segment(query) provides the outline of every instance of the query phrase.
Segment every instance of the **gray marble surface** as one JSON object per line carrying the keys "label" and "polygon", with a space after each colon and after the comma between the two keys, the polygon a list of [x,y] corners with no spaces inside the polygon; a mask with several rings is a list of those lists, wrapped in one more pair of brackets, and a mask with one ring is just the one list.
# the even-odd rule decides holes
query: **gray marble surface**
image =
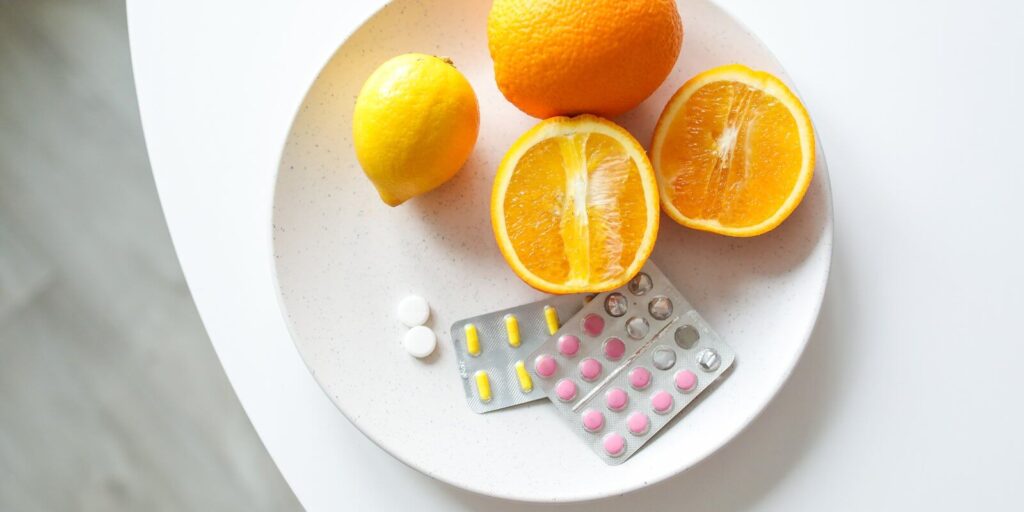
{"label": "gray marble surface", "polygon": [[300,508],[260,443],[221,370],[192,303],[166,231],[149,168],[133,89],[123,3],[115,1],[41,0],[0,0],[0,511],[83,510],[290,510]]}

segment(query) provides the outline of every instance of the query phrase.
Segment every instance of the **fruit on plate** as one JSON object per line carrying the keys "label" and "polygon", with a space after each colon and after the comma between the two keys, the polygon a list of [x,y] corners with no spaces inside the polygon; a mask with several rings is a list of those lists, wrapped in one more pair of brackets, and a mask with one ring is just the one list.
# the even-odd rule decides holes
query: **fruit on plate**
{"label": "fruit on plate", "polygon": [[475,144],[479,126],[479,106],[474,92],[468,81],[448,60],[424,54],[411,53],[395,57],[385,62],[370,75],[357,97],[353,118],[353,140],[357,157],[364,171],[386,204],[396,206],[412,197],[428,192],[451,179],[467,160]]}
{"label": "fruit on plate", "polygon": [[495,177],[491,206],[492,225],[499,248],[514,272],[528,284],[542,291],[558,294],[607,291],[623,285],[638,272],[651,253],[657,236],[659,219],[658,192],[653,170],[643,148],[626,130],[610,121],[591,115],[556,117],[545,120],[522,135],[505,155]]}
{"label": "fruit on plate", "polygon": [[682,45],[683,27],[675,0],[494,0],[488,17],[488,41],[498,87],[507,99],[524,112],[538,118],[585,113],[614,117],[638,105],[662,83],[674,66]]}
{"label": "fruit on plate", "polygon": [[730,236],[747,237],[762,234],[780,225],[800,203],[811,181],[815,164],[815,140],[810,118],[799,99],[781,80],[766,72],[753,70],[741,65],[727,65],[700,73],[682,86],[667,104],[656,126],[650,153],[659,184],[662,207],[671,218],[684,226]]}

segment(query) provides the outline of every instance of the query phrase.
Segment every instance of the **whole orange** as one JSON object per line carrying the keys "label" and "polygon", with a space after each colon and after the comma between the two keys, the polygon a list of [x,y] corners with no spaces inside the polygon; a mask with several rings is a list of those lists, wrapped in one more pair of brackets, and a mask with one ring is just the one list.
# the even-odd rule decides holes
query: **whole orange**
{"label": "whole orange", "polygon": [[540,118],[587,113],[608,117],[616,116],[638,105],[661,84],[673,68],[682,45],[683,25],[674,0],[494,0],[488,17],[488,40],[498,87],[507,99],[527,114]]}

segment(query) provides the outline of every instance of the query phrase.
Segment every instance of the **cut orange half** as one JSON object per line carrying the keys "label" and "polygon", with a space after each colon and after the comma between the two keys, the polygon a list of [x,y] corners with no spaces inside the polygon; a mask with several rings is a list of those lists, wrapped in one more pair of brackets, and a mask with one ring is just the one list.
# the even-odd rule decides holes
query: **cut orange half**
{"label": "cut orange half", "polygon": [[727,65],[703,72],[685,83],[667,104],[657,124],[651,148],[651,158],[660,188],[662,207],[671,218],[684,226],[730,236],[745,237],[758,235],[774,229],[788,217],[802,200],[812,178],[815,158],[815,144],[811,121],[801,102],[782,81],[767,72],[755,71],[741,65]]}
{"label": "cut orange half", "polygon": [[657,185],[651,165],[642,147],[626,130],[607,120],[591,115],[582,115],[574,118],[556,117],[545,120],[521,136],[506,154],[496,174],[491,203],[492,224],[498,246],[513,271],[535,289],[557,294],[606,291],[623,285],[638,272],[651,253],[657,235],[659,218]]}

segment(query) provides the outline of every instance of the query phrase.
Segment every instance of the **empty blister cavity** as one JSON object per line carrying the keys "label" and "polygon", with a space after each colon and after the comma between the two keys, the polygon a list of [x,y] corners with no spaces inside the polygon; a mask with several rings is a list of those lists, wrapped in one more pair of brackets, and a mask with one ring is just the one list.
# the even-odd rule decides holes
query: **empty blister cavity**
{"label": "empty blister cavity", "polygon": [[652,410],[659,414],[667,414],[673,409],[674,403],[674,399],[671,394],[662,390],[660,390],[652,394],[650,401]]}
{"label": "empty blister cavity", "polygon": [[582,330],[588,335],[592,337],[598,336],[603,332],[605,323],[604,319],[600,315],[594,314],[587,314],[582,321]]}
{"label": "empty blister cavity", "polygon": [[606,454],[612,457],[619,457],[625,452],[626,446],[625,438],[621,434],[614,432],[607,434],[602,438],[602,445]]}
{"label": "empty blister cavity", "polygon": [[618,412],[626,408],[629,402],[629,397],[625,390],[616,387],[608,390],[605,395],[606,405],[609,410]]}
{"label": "empty blister cavity", "polygon": [[719,368],[721,361],[719,354],[713,349],[708,348],[701,351],[698,355],[697,362],[701,369],[706,372],[713,372]]}
{"label": "empty blister cavity", "polygon": [[545,354],[536,357],[534,363],[534,370],[537,375],[543,378],[548,378],[554,375],[558,367],[557,361],[552,357]]}
{"label": "empty blister cavity", "polygon": [[692,325],[687,324],[676,328],[674,335],[674,339],[677,345],[681,348],[688,350],[692,349],[692,348],[700,338],[699,331]]}
{"label": "empty blister cavity", "polygon": [[631,370],[628,375],[628,382],[633,389],[641,390],[645,389],[650,385],[652,376],[649,370],[643,367],[636,367]]}
{"label": "empty blister cavity", "polygon": [[658,320],[666,320],[671,316],[674,308],[671,300],[665,296],[657,296],[650,301],[648,307],[649,312],[652,317]]}
{"label": "empty blister cavity", "polygon": [[567,402],[573,400],[577,394],[577,385],[571,379],[562,379],[555,385],[555,391],[560,401]]}
{"label": "empty blister cavity", "polygon": [[633,339],[639,340],[644,338],[648,334],[650,326],[647,320],[641,317],[632,317],[626,323],[626,331],[628,336]]}
{"label": "empty blister cavity", "polygon": [[652,363],[654,367],[660,370],[669,370],[676,364],[676,354],[674,350],[666,347],[659,347],[652,353]]}
{"label": "empty blister cavity", "polygon": [[697,377],[695,373],[689,370],[681,370],[674,375],[674,383],[677,389],[685,393],[692,391],[697,386]]}
{"label": "empty blister cavity", "polygon": [[616,292],[608,295],[605,299],[605,310],[611,317],[621,317],[628,311],[628,301],[624,295]]}
{"label": "empty blister cavity", "polygon": [[653,288],[653,282],[650,276],[644,272],[640,272],[629,281],[627,288],[631,294],[640,296],[645,294]]}
{"label": "empty blister cavity", "polygon": [[628,415],[626,420],[627,428],[632,435],[641,436],[648,432],[650,428],[650,418],[645,413],[638,411],[634,411]]}
{"label": "empty blister cavity", "polygon": [[570,358],[575,356],[578,352],[580,348],[580,340],[576,335],[567,334],[559,337],[557,344],[558,352],[562,355]]}
{"label": "empty blister cavity", "polygon": [[533,387],[533,383],[532,378],[527,370],[524,362],[520,360],[515,363],[515,369],[520,388],[524,393],[528,393],[532,391]]}
{"label": "empty blister cavity", "polygon": [[588,409],[582,413],[582,423],[585,429],[589,432],[599,432],[604,426],[605,420],[604,415],[601,411],[594,409]]}
{"label": "empty blister cavity", "polygon": [[608,339],[604,342],[603,349],[604,354],[607,359],[613,361],[619,360],[625,354],[625,343],[619,338],[614,337]]}
{"label": "empty blister cavity", "polygon": [[519,347],[521,343],[521,338],[520,336],[518,318],[514,315],[510,314],[505,316],[504,320],[505,322],[507,340],[509,345],[513,347]]}
{"label": "empty blister cavity", "polygon": [[582,379],[589,382],[596,380],[600,375],[602,370],[602,366],[600,362],[592,358],[587,358],[580,362],[579,367],[579,371]]}

